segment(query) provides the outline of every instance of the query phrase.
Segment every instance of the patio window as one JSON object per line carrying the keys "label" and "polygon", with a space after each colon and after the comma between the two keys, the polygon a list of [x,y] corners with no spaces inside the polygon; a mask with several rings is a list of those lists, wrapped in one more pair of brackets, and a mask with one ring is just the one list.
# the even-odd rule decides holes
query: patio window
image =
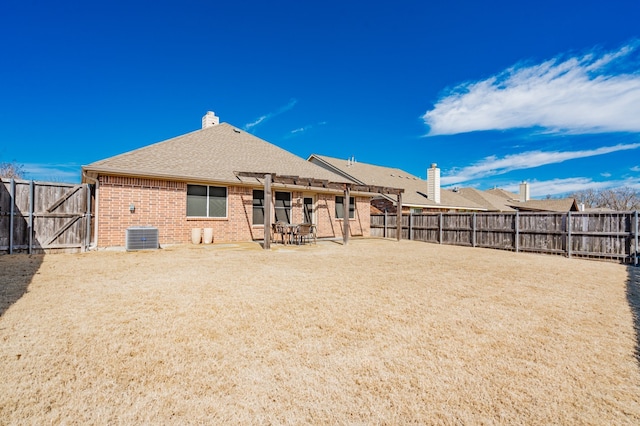
{"label": "patio window", "polygon": [[291,223],[291,192],[275,192],[275,221],[281,221],[287,223]]}
{"label": "patio window", "polygon": [[[344,196],[336,196],[335,203],[335,215],[337,219],[344,219]],[[355,201],[354,197],[349,197],[349,219],[355,219]]]}
{"label": "patio window", "polygon": [[264,190],[253,190],[253,214],[252,225],[260,225],[264,224]]}
{"label": "patio window", "polygon": [[222,187],[199,185],[187,185],[187,217],[212,217],[223,218],[227,216],[227,187]]}

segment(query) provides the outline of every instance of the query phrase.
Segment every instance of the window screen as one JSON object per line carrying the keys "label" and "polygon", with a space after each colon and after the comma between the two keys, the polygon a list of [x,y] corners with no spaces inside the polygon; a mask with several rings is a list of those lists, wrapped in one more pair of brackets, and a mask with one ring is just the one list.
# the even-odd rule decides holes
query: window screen
{"label": "window screen", "polygon": [[[336,196],[335,203],[335,212],[336,218],[340,219],[344,219],[344,196]],[[349,201],[349,218],[351,219],[355,218],[355,201],[354,197],[350,197]]]}
{"label": "window screen", "polygon": [[187,217],[226,217],[227,213],[227,187],[220,187],[200,185],[187,185]]}
{"label": "window screen", "polygon": [[257,225],[264,224],[264,190],[253,190],[253,219],[252,224]]}

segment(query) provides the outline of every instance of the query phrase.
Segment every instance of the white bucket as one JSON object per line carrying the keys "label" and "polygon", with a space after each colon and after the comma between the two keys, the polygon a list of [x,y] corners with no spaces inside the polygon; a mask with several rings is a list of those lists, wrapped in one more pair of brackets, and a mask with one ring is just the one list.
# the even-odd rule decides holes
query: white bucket
{"label": "white bucket", "polygon": [[203,243],[206,244],[211,244],[213,241],[213,228],[204,228],[203,239]]}
{"label": "white bucket", "polygon": [[192,234],[191,239],[193,244],[200,244],[202,232],[203,231],[199,228],[193,228],[192,230]]}

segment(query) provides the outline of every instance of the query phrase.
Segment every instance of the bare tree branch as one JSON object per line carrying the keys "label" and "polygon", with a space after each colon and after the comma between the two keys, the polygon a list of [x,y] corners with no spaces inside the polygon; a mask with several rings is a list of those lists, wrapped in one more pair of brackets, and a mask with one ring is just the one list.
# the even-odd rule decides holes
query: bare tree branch
{"label": "bare tree branch", "polygon": [[15,162],[0,162],[0,178],[13,178],[18,179],[23,178],[25,173],[22,165],[18,164]]}

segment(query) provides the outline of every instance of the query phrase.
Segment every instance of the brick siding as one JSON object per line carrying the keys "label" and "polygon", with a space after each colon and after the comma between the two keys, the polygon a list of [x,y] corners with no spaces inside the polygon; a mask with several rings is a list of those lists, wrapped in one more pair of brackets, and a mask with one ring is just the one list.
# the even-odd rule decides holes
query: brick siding
{"label": "brick siding", "polygon": [[[214,242],[234,242],[264,239],[263,225],[252,225],[253,209],[253,189],[263,189],[238,186],[227,186],[227,218],[194,218],[186,216],[186,198],[187,184],[183,182],[112,176],[100,176],[98,213],[98,247],[125,246],[126,228],[138,226],[152,226],[158,228],[160,244],[177,244],[190,242],[192,228],[213,228]],[[342,237],[342,219],[335,219],[335,194],[315,194],[316,201],[315,210],[319,237]],[[369,198],[356,196],[356,214],[354,219],[350,219],[350,232],[352,236],[369,236],[370,223]],[[303,196],[309,194],[293,190],[291,199],[292,203],[292,223],[299,223],[303,222]],[[135,205],[135,211],[130,211],[130,204]]]}

